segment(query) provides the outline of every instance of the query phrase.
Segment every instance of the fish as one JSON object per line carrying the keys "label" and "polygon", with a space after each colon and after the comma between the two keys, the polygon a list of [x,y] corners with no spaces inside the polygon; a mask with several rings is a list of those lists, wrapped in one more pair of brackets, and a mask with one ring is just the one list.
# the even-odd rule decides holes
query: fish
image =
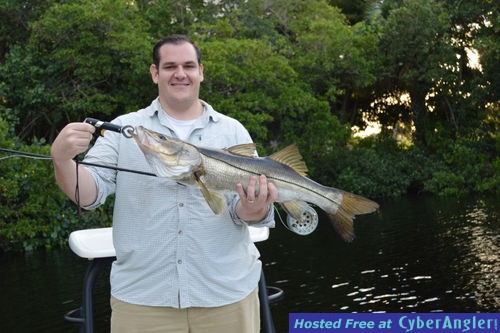
{"label": "fish", "polygon": [[[236,194],[236,184],[241,183],[246,191],[248,181],[252,175],[265,175],[270,183],[274,184],[278,191],[277,202],[287,214],[299,221],[306,221],[309,217],[311,204],[317,206],[327,213],[334,228],[343,240],[350,242],[355,238],[353,222],[356,215],[373,213],[380,207],[374,201],[352,193],[323,185],[307,177],[308,169],[296,145],[292,144],[270,156],[258,157],[255,143],[242,144],[220,149],[202,147],[153,131],[142,126],[137,126],[132,133],[133,137],[155,175],[171,179],[185,185],[198,187],[214,214],[220,214],[226,209],[225,194]],[[260,188],[256,183],[256,189]]]}

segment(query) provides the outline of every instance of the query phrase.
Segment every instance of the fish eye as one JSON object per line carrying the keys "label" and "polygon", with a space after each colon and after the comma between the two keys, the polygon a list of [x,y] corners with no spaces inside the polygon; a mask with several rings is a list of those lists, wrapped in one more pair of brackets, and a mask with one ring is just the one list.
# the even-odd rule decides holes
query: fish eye
{"label": "fish eye", "polygon": [[160,134],[158,135],[159,139],[164,140],[166,140],[166,137],[162,134]]}

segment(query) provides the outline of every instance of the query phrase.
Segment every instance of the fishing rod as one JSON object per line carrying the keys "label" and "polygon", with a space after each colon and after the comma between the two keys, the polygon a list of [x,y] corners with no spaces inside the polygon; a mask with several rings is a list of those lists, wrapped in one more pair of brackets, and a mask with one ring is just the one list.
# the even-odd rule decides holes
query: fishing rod
{"label": "fishing rod", "polygon": [[[287,229],[299,235],[308,235],[314,231],[318,225],[318,215],[314,209],[309,206],[308,210],[303,214],[303,218],[300,222],[288,214],[287,215],[286,224],[275,205],[274,210],[279,214],[277,214],[282,225]],[[96,167],[131,173],[149,176],[158,177],[154,173],[118,167],[87,162],[76,157],[73,159],[76,163],[76,177],[75,200],[77,204],[79,213],[81,213],[80,198],[79,194],[78,167],[79,164]],[[83,121],[93,126],[100,130],[99,134],[103,137],[106,130],[122,134],[126,138],[132,138],[135,129],[130,125],[121,126],[110,122],[101,121],[94,118],[87,118]],[[18,156],[36,159],[48,160],[52,160],[52,156],[26,152],[0,147],[0,152],[6,152],[12,154],[5,157],[1,157],[0,160]],[[186,186],[184,184],[177,182],[180,185]]]}
{"label": "fishing rod", "polygon": [[[101,130],[99,135],[103,136],[105,130],[109,130],[114,132],[121,133],[124,137],[128,138],[132,138],[132,133],[134,132],[134,128],[130,125],[121,126],[108,122],[101,121],[93,118],[87,118],[83,121]],[[48,160],[52,160],[52,156],[27,152],[6,148],[0,147],[0,152],[5,152],[11,154],[0,158],[0,161],[8,158],[17,157],[23,157],[37,159]],[[105,165],[87,162],[83,160],[79,160],[76,156],[74,159],[77,164],[80,164],[119,171],[151,176],[158,177],[153,173],[131,169]]]}
{"label": "fishing rod", "polygon": [[[73,160],[76,162],[76,172],[75,201],[77,205],[79,214],[81,214],[79,183],[79,164],[96,167],[137,174],[156,177],[156,175],[152,173],[143,171],[124,168],[114,166],[110,166],[94,163],[92,163],[81,160],[76,156]],[[134,129],[131,125],[121,126],[108,122],[101,121],[93,118],[87,118],[83,121],[93,126],[100,130],[100,135],[103,136],[106,129],[115,132],[120,133],[127,138],[132,138]],[[22,157],[46,160],[52,160],[52,156],[26,152],[17,150],[0,147],[0,152],[6,152],[12,154],[5,157],[0,158],[0,161],[12,157]]]}

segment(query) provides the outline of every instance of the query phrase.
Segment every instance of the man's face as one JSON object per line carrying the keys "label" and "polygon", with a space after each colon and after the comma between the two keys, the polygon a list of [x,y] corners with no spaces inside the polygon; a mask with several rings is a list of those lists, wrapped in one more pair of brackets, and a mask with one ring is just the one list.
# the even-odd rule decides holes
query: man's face
{"label": "man's face", "polygon": [[200,84],[203,80],[203,66],[198,64],[195,48],[188,42],[180,44],[164,44],[160,49],[160,58],[159,69],[154,64],[150,66],[150,70],[153,80],[158,86],[161,103],[166,103],[164,107],[168,106],[176,108],[183,107],[188,107],[199,100],[199,94]]}

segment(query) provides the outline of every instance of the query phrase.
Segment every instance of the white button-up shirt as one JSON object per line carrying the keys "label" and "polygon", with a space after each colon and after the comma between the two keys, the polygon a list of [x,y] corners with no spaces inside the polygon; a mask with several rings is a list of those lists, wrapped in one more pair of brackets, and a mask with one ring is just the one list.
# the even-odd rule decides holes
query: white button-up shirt
{"label": "white button-up shirt", "polygon": [[[179,184],[169,179],[117,171],[96,167],[88,167],[94,177],[98,190],[98,198],[94,204],[85,208],[92,209],[103,203],[108,195],[115,194],[113,222],[113,239],[117,260],[113,263],[111,273],[111,293],[116,298],[129,303],[153,306],[166,306],[179,308],[194,307],[216,307],[236,302],[247,296],[258,285],[261,269],[260,255],[250,238],[248,228],[245,222],[238,219],[234,212],[239,196],[227,196],[227,211],[216,216],[209,207],[199,189]],[[239,122],[217,112],[204,101],[204,114],[197,120],[187,141],[203,147],[223,148],[251,142],[251,137]],[[107,131],[104,136],[99,138],[85,157],[85,161],[147,172],[152,171],[134,139],[129,139],[118,133]],[[147,108],[118,117],[113,122],[120,125],[142,126],[167,135],[176,136],[157,99]],[[268,215],[258,226],[274,227],[274,214],[271,208]]]}

